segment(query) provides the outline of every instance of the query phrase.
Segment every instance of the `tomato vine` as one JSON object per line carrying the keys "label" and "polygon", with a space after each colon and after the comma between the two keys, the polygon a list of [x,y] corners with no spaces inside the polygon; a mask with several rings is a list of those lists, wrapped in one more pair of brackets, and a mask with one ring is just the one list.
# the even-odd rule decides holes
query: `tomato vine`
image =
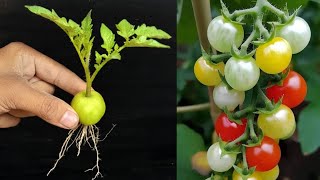
{"label": "tomato vine", "polygon": [[[241,176],[241,179],[247,179],[252,176],[262,178],[263,174],[276,168],[281,156],[280,149],[277,143],[278,139],[286,139],[292,136],[296,127],[295,118],[290,108],[295,107],[302,103],[306,95],[307,89],[305,81],[301,75],[295,75],[299,78],[294,82],[296,86],[302,86],[297,90],[289,89],[288,80],[295,72],[290,69],[292,55],[302,51],[307,45],[310,40],[311,34],[310,28],[304,20],[297,16],[298,9],[290,15],[288,11],[279,9],[266,0],[257,0],[254,6],[248,9],[236,10],[230,13],[225,4],[221,0],[221,15],[214,18],[206,24],[207,32],[203,31],[202,23],[197,23],[198,32],[202,47],[207,47],[207,43],[211,44],[212,49],[203,48],[202,57],[207,62],[211,61],[212,73],[202,73],[201,67],[195,65],[195,77],[203,84],[209,86],[216,86],[213,92],[213,100],[223,112],[218,117],[215,124],[215,129],[220,141],[209,148],[207,159],[213,171],[211,178],[216,176],[231,177],[229,171],[234,169],[234,176]],[[240,127],[243,123],[242,118],[246,118],[245,129],[234,137],[237,130],[227,127],[228,123],[234,123],[232,127]],[[251,31],[244,41],[244,30],[243,25],[252,26]],[[266,22],[266,17],[271,14],[278,18],[271,22]],[[302,30],[287,28],[302,23]],[[295,45],[295,38],[303,39],[301,46]],[[200,5],[194,5],[198,3],[193,1],[194,11],[198,13]],[[216,83],[202,83],[210,78],[214,78]],[[218,63],[226,63],[223,70],[217,68]],[[288,98],[293,99],[300,94],[298,101],[289,102]],[[203,34],[207,34],[208,42],[203,41]],[[195,13],[196,21],[204,21]],[[264,144],[270,148],[268,152],[263,149]],[[244,100],[240,99],[240,94],[245,94]],[[236,161],[232,158],[237,153]],[[267,180],[278,178],[273,176]],[[222,118],[225,124],[221,126]],[[226,138],[232,135],[232,139]],[[228,120],[223,119],[224,115]],[[216,54],[216,50],[221,53]],[[259,150],[260,154],[255,153]],[[286,104],[290,105],[289,109]]]}

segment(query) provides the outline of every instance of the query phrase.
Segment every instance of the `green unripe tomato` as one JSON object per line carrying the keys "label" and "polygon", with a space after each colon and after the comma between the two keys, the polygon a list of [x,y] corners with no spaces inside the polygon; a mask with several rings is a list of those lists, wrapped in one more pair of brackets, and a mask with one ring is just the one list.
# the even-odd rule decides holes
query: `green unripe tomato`
{"label": "green unripe tomato", "polygon": [[79,117],[79,121],[84,125],[93,125],[99,122],[100,120],[103,116],[105,112],[106,108],[105,102],[103,98],[99,93],[95,91],[91,91],[91,96],[87,97],[86,96],[86,91],[82,91],[77,94],[76,94],[71,102],[71,105],[73,108],[77,113]]}

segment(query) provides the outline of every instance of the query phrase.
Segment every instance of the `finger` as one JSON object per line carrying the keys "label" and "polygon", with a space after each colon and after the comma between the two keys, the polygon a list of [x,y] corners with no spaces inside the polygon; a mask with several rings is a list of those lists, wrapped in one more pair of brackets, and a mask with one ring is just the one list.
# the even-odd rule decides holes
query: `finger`
{"label": "finger", "polygon": [[55,85],[68,92],[74,95],[86,88],[86,83],[74,73],[65,67],[54,60],[28,46],[21,43],[17,43],[14,45],[19,46],[19,54],[17,57],[24,61],[28,64],[34,64],[35,68],[35,75],[41,79],[51,84]]}
{"label": "finger", "polygon": [[53,94],[55,89],[54,86],[46,82],[39,79],[38,81],[31,81],[33,82],[28,81],[30,82],[32,87],[40,91],[47,92],[45,93]]}
{"label": "finger", "polygon": [[22,110],[30,112],[38,116],[48,122],[59,127],[69,129],[75,128],[78,125],[79,121],[78,115],[76,113],[69,104],[54,96],[44,92],[35,89],[31,87],[26,83],[19,83],[21,84],[16,83],[16,86],[13,88],[14,94],[9,97],[12,102],[8,103],[9,105],[13,103],[14,107],[10,107],[8,108]]}
{"label": "finger", "polygon": [[32,113],[27,111],[14,109],[12,111],[11,109],[8,113],[13,116],[21,118],[32,117],[36,115]]}
{"label": "finger", "polygon": [[[54,92],[54,86],[48,83],[43,81],[36,77],[34,77],[28,82],[30,82],[32,87],[40,91],[42,91],[46,93],[53,94]],[[16,117],[22,118],[36,116],[33,113],[26,111],[15,109],[11,110],[10,109],[9,114],[10,114]]]}
{"label": "finger", "polygon": [[19,124],[20,122],[20,118],[15,117],[9,114],[5,113],[6,114],[1,114],[0,117],[0,128],[6,128],[13,127]]}

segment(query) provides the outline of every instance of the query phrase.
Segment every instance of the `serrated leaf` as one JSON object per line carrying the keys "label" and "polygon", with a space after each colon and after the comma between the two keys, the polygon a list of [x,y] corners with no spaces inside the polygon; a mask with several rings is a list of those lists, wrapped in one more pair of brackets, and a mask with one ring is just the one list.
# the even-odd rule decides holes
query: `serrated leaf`
{"label": "serrated leaf", "polygon": [[43,17],[50,20],[56,24],[68,34],[68,36],[73,37],[83,32],[82,31],[82,30],[78,24],[72,20],[67,21],[67,19],[63,17],[59,17],[55,11],[53,10],[51,11],[47,9],[40,6],[25,6],[27,9],[33,13]]}
{"label": "serrated leaf", "polygon": [[143,36],[141,36],[136,38],[129,40],[131,41],[126,42],[126,47],[146,47],[163,48],[170,48],[170,46],[162,44],[157,41],[153,39],[147,39],[147,37]]}
{"label": "serrated leaf", "polygon": [[[91,53],[91,52],[93,45],[94,37],[89,41],[85,39],[85,37],[81,35],[80,35],[75,38],[82,38],[83,40],[81,46],[82,44],[82,49],[80,50],[81,54],[81,56],[85,59],[90,59]],[[79,47],[78,49],[80,49]]]}
{"label": "serrated leaf", "polygon": [[85,42],[88,42],[90,40],[92,33],[92,28],[93,24],[92,26],[91,9],[86,16],[82,21],[81,24],[81,29],[85,32],[82,35],[83,38]]}
{"label": "serrated leaf", "polygon": [[95,52],[95,59],[97,64],[100,64],[102,60],[102,56],[96,51]]}
{"label": "serrated leaf", "polygon": [[110,55],[111,59],[114,59],[121,60],[121,56],[119,52],[114,51],[111,55],[111,57]]}
{"label": "serrated leaf", "polygon": [[160,29],[158,29],[154,26],[146,26],[145,24],[141,24],[143,25],[137,27],[135,31],[135,34],[138,36],[144,36],[148,38],[165,39],[169,39],[172,37],[169,34],[164,31]]}
{"label": "serrated leaf", "polygon": [[195,171],[192,168],[191,163],[191,159],[194,154],[200,151],[204,151],[205,147],[204,142],[201,136],[193,130],[191,129],[187,126],[183,124],[178,124],[177,127],[177,180],[203,180],[204,178]]}
{"label": "serrated leaf", "polygon": [[134,35],[135,32],[134,27],[134,26],[129,23],[126,19],[123,19],[123,20],[119,22],[120,23],[116,25],[117,29],[118,29],[117,33],[121,36],[127,40],[128,40],[130,36]]}
{"label": "serrated leaf", "polygon": [[115,36],[111,30],[103,23],[102,22],[100,29],[100,33],[103,40],[103,44],[100,46],[105,49],[106,49],[107,52],[110,53],[115,43]]}

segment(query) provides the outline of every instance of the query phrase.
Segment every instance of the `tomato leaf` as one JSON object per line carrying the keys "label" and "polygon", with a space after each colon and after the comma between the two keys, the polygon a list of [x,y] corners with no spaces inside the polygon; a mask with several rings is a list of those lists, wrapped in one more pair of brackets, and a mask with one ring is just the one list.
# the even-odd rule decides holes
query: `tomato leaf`
{"label": "tomato leaf", "polygon": [[105,49],[107,49],[105,50],[109,53],[111,53],[113,47],[115,43],[115,36],[111,30],[103,23],[102,22],[100,29],[100,33],[101,37],[103,40],[103,44],[100,46]]}
{"label": "tomato leaf", "polygon": [[144,24],[140,25],[142,26],[138,26],[136,30],[134,31],[137,36],[144,36],[148,38],[165,39],[169,39],[172,37],[169,34],[160,29],[158,29],[154,26],[147,26]]}
{"label": "tomato leaf", "polygon": [[304,154],[309,154],[315,151],[319,148],[320,144],[320,138],[319,140],[320,135],[319,126],[320,128],[319,113],[320,106],[317,101],[316,103],[312,103],[307,106],[306,108],[301,111],[299,115],[298,128],[298,137],[301,144],[301,147]]}
{"label": "tomato leaf", "polygon": [[170,46],[162,44],[157,41],[153,39],[147,39],[147,37],[145,36],[142,36],[132,39],[131,40],[126,42],[126,47],[149,47],[166,48],[170,48]]}
{"label": "tomato leaf", "polygon": [[127,40],[135,33],[134,26],[129,23],[126,19],[123,19],[123,20],[119,22],[116,26],[118,30],[117,33],[121,36]]}
{"label": "tomato leaf", "polygon": [[318,112],[320,107],[315,105],[310,105],[302,111],[299,117],[298,128],[299,136],[299,140],[301,144],[302,150],[305,154],[309,154],[315,151],[319,148],[320,144],[319,138],[315,138],[320,136],[318,128],[320,124],[318,117],[317,119]]}
{"label": "tomato leaf", "polygon": [[83,33],[81,27],[77,23],[70,19],[68,22],[67,19],[63,17],[59,17],[55,11],[53,10],[49,10],[40,6],[25,6],[27,9],[33,13],[43,17],[52,21],[56,24],[62,29],[71,37],[73,37],[82,33]]}
{"label": "tomato leaf", "polygon": [[183,124],[178,124],[177,127],[177,180],[203,180],[204,178],[196,172],[197,171],[192,170],[191,161],[192,156],[196,153],[200,151],[204,151],[205,149],[204,141],[200,135],[191,129],[187,126]]}

